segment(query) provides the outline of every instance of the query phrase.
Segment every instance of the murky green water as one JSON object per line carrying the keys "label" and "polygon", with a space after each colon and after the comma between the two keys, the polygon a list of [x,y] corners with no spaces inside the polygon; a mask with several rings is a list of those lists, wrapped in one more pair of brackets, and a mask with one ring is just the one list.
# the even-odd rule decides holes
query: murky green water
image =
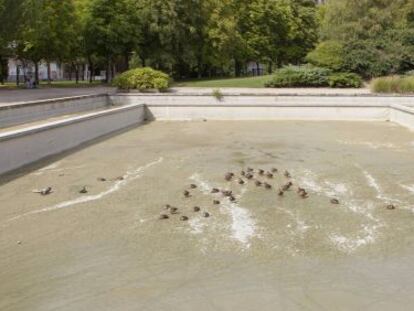
{"label": "murky green water", "polygon": [[[157,122],[146,125],[26,172],[0,185],[0,310],[324,310],[410,310],[414,299],[414,133],[389,123],[335,122],[261,122]],[[240,186],[235,178],[230,183],[223,180],[226,172],[238,174],[247,167],[268,170],[274,167],[291,173],[294,186],[280,198],[276,190],[290,180],[278,172],[272,180],[255,174],[255,178],[273,185],[271,190],[256,186],[253,180]],[[166,213],[165,203],[179,208],[179,213],[166,220],[158,220],[160,213]],[[211,194],[211,188],[233,190],[236,202],[232,203],[220,194]],[[52,195],[42,196],[31,191],[53,186]],[[198,185],[187,199],[182,193],[192,183]],[[310,193],[307,199],[301,198],[296,191],[298,185]],[[84,185],[88,188],[88,194],[78,193]],[[339,206],[329,203],[334,197],[340,201]],[[182,215],[189,216],[189,221],[179,221]],[[197,213],[192,210],[195,205],[202,209]],[[389,204],[395,205],[395,210],[386,209]],[[202,217],[204,212],[212,214],[209,218]],[[219,200],[222,204],[214,205],[212,200]],[[97,181],[102,176],[108,181]]]}

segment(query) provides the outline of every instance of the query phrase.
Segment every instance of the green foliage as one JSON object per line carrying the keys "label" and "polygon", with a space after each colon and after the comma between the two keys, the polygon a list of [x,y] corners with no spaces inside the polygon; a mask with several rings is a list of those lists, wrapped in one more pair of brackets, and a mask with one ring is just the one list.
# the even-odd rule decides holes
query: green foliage
{"label": "green foliage", "polygon": [[283,68],[276,71],[273,77],[270,81],[266,83],[266,87],[317,87],[328,86],[328,78],[331,73],[331,70],[324,68],[309,66],[288,66]]}
{"label": "green foliage", "polygon": [[344,66],[344,59],[345,55],[343,53],[343,46],[340,42],[331,40],[322,42],[312,51],[308,54],[306,58],[308,62],[316,66],[319,66],[329,68],[335,71],[341,70]]}
{"label": "green foliage", "polygon": [[[321,36],[322,42],[315,51],[309,54],[308,59],[311,63],[331,68],[335,70],[341,70],[355,72],[367,78],[405,72],[414,68],[414,25],[413,21],[414,11],[414,4],[412,0],[395,0],[391,1],[381,0],[329,0],[323,10],[321,28]],[[332,45],[333,40],[338,46]]]}
{"label": "green foliage", "polygon": [[362,86],[362,81],[361,77],[353,73],[333,73],[330,69],[321,67],[316,67],[308,65],[302,66],[288,66],[276,71],[271,80],[264,85],[267,87],[337,87],[347,87],[358,88]]}
{"label": "green foliage", "polygon": [[214,91],[213,89],[212,96],[215,98],[219,101],[222,101],[224,96],[222,93],[220,89],[215,89]]}
{"label": "green foliage", "polygon": [[328,78],[328,83],[330,87],[335,88],[359,88],[362,86],[363,82],[360,76],[354,73],[333,73],[335,74],[331,74]]}
{"label": "green foliage", "polygon": [[144,68],[140,68],[132,69],[121,74],[116,77],[113,82],[114,86],[117,86],[118,88],[127,90],[132,89],[136,89],[140,90],[151,89],[166,90],[169,86],[170,80],[168,75],[160,71],[158,71],[148,67]]}
{"label": "green foliage", "polygon": [[414,76],[392,76],[388,77],[377,78],[371,82],[371,91],[378,93],[394,93],[409,94],[414,93]]}

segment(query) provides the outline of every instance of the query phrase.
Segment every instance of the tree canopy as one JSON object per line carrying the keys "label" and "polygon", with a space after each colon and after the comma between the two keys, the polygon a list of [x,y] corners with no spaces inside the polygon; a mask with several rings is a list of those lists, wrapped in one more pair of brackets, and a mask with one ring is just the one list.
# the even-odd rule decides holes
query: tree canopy
{"label": "tree canopy", "polygon": [[[246,61],[262,62],[270,65],[301,62],[308,51],[312,49],[317,39],[317,9],[313,0],[115,0],[0,0],[0,13],[4,22],[13,24],[18,31],[11,36],[1,32],[0,39],[3,47],[12,42],[17,46],[13,52],[16,57],[30,60],[34,62],[55,60],[75,65],[81,60],[106,68],[110,80],[110,73],[127,69],[129,64],[154,67],[166,71],[179,78],[202,77],[217,75],[243,74]],[[19,3],[18,16],[8,16],[9,8],[14,3]],[[7,57],[6,52],[0,51],[0,57]]]}
{"label": "tree canopy", "polygon": [[108,81],[115,73],[124,71],[130,67],[142,67],[149,66],[166,72],[179,79],[200,77],[242,75],[246,73],[246,63],[266,64],[269,71],[287,64],[298,64],[308,61],[318,66],[324,66],[334,70],[355,72],[367,77],[403,72],[414,68],[414,1],[407,0],[330,0],[324,5],[316,5],[316,0],[86,0],[0,0],[0,17],[2,24],[0,31],[0,62],[4,78],[4,65],[9,56],[34,63],[55,61],[69,65],[77,71],[81,65],[88,63],[91,70],[98,68],[106,70]]}
{"label": "tree canopy", "polygon": [[329,0],[323,10],[320,33],[322,41],[308,57],[311,62],[333,68],[356,72],[366,77],[378,76],[403,72],[414,68],[414,30],[413,26],[414,4],[413,0]]}

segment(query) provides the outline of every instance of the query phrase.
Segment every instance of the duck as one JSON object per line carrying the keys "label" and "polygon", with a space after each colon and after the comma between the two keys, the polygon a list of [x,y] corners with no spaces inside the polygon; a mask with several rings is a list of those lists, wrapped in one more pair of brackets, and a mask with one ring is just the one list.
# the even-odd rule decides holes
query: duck
{"label": "duck", "polygon": [[227,181],[231,181],[234,175],[233,173],[229,172],[230,173],[226,173],[225,176],[225,180]]}
{"label": "duck", "polygon": [[116,179],[116,180],[121,181],[125,179],[123,176],[118,176]]}
{"label": "duck", "polygon": [[165,214],[161,214],[159,217],[160,220],[164,220],[169,219],[169,216]]}
{"label": "duck", "polygon": [[274,176],[271,172],[267,172],[266,175],[266,177],[270,179],[274,177]]}
{"label": "duck", "polygon": [[243,185],[245,184],[245,181],[244,180],[240,178],[238,181],[238,184]]}
{"label": "duck", "polygon": [[194,206],[193,209],[194,212],[199,212],[200,211],[200,207],[196,206]]}
{"label": "duck", "polygon": [[279,196],[283,196],[284,195],[284,191],[281,189],[279,189],[278,194]]}
{"label": "duck", "polygon": [[38,193],[42,195],[43,196],[45,196],[51,194],[53,192],[52,187],[46,187],[45,189],[39,190],[33,190],[33,193]]}
{"label": "duck", "polygon": [[272,185],[268,184],[269,183],[264,183],[265,190],[266,189],[272,189]]}
{"label": "duck", "polygon": [[189,196],[190,198],[190,192],[188,190],[184,190],[186,191],[183,191],[184,197],[188,198]]}
{"label": "duck", "polygon": [[228,190],[222,190],[222,192],[223,196],[228,197],[232,195],[232,191]]}
{"label": "duck", "polygon": [[290,183],[285,184],[282,188],[283,191],[287,191],[291,188],[292,184],[293,183],[288,182]]}
{"label": "duck", "polygon": [[291,174],[286,170],[285,169],[284,176],[287,178],[291,178]]}
{"label": "duck", "polygon": [[173,214],[178,214],[178,208],[174,207],[171,207],[170,209],[170,213]]}
{"label": "duck", "polygon": [[231,195],[230,197],[229,195],[229,199],[231,202],[235,202],[236,200],[236,198],[235,197]]}
{"label": "duck", "polygon": [[300,197],[305,199],[309,197],[308,193],[304,190],[305,191],[302,191],[299,193]]}
{"label": "duck", "polygon": [[79,192],[79,193],[84,194],[88,193],[87,188],[86,190],[86,186],[84,186]]}
{"label": "duck", "polygon": [[220,203],[220,201],[218,200],[214,200],[213,203],[215,205],[219,205]]}
{"label": "duck", "polygon": [[245,176],[246,174],[246,173],[243,169],[241,172],[241,176]]}
{"label": "duck", "polygon": [[273,173],[277,173],[278,171],[278,169],[276,168],[272,168],[271,171]]}
{"label": "duck", "polygon": [[164,207],[164,209],[168,210],[172,207],[171,206],[170,204],[166,204]]}
{"label": "duck", "polygon": [[181,216],[180,219],[182,221],[188,221],[189,219],[189,217],[185,216]]}
{"label": "duck", "polygon": [[257,180],[256,179],[255,184],[258,188],[259,187],[262,186],[262,182],[261,182]]}
{"label": "duck", "polygon": [[255,170],[253,168],[249,167],[247,168],[247,172],[251,173]]}
{"label": "duck", "polygon": [[106,180],[106,178],[100,177],[96,179],[101,182],[105,182]]}
{"label": "duck", "polygon": [[253,179],[254,176],[253,175],[249,173],[249,174],[246,175],[246,178],[249,180]]}
{"label": "duck", "polygon": [[190,184],[190,189],[196,189],[197,187],[198,186],[194,184]]}
{"label": "duck", "polygon": [[259,169],[258,172],[259,175],[264,175],[265,171],[263,169]]}
{"label": "duck", "polygon": [[297,193],[300,193],[305,191],[306,193],[306,190],[304,188],[298,187]]}
{"label": "duck", "polygon": [[213,188],[211,191],[211,193],[217,193],[221,191],[217,188]]}
{"label": "duck", "polygon": [[330,200],[331,204],[336,204],[334,205],[340,204],[339,200],[334,198]]}
{"label": "duck", "polygon": [[388,204],[386,208],[389,210],[395,210],[396,208],[397,207],[393,204],[389,204],[389,206]]}
{"label": "duck", "polygon": [[210,215],[208,212],[204,212],[203,215],[203,217],[207,218],[211,216]]}

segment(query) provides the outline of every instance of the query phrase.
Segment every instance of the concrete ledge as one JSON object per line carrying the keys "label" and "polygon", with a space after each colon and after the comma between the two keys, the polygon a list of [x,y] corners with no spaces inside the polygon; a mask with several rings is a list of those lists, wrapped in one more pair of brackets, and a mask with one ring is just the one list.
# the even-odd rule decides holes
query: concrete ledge
{"label": "concrete ledge", "polygon": [[[153,119],[158,120],[186,120],[206,118],[216,120],[264,120],[268,119],[275,120],[285,119],[298,120],[359,120],[382,121],[389,120],[389,108],[390,102],[389,98],[377,97],[333,96],[236,96],[228,95],[219,100],[211,96],[171,96],[137,95],[128,94],[111,96],[111,101],[117,104],[123,103],[136,104],[140,103],[146,105]],[[404,96],[400,102],[405,103],[407,100]],[[414,97],[409,100],[413,101]]]}
{"label": "concrete ledge", "polygon": [[403,106],[401,105],[395,104],[391,106],[390,120],[401,125],[406,127],[412,130],[414,130],[414,108],[410,107]]}
{"label": "concrete ledge", "polygon": [[77,96],[73,97],[52,99],[37,101],[26,102],[10,104],[0,106],[0,128],[4,128],[12,126],[26,123],[63,115],[93,110],[105,107],[111,105],[106,94],[101,94],[97,95],[93,95]]}
{"label": "concrete ledge", "polygon": [[11,171],[46,157],[65,151],[69,150],[81,144],[111,133],[127,128],[134,125],[138,125],[145,119],[145,111],[143,105],[129,105],[124,107],[120,107],[54,122],[48,123],[42,125],[9,132],[5,132],[0,135],[0,174]]}

